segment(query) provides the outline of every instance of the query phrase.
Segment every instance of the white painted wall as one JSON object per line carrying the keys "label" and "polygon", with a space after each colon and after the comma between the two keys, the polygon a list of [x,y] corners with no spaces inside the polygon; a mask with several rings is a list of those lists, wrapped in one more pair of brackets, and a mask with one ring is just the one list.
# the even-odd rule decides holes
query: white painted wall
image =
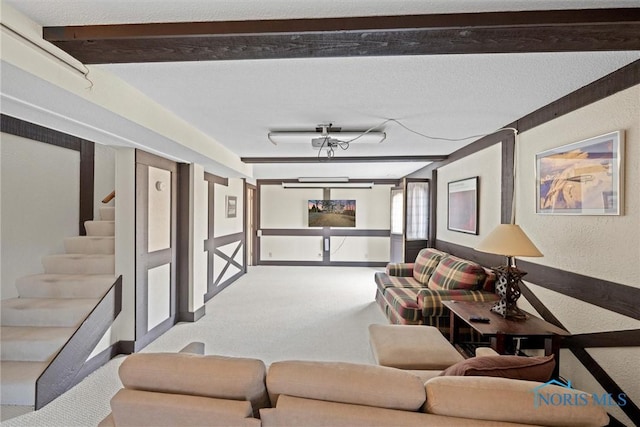
{"label": "white painted wall", "polygon": [[[243,198],[244,190],[244,180],[237,178],[230,178],[227,186],[216,184],[215,189],[214,215],[215,221],[214,237],[218,237],[238,233],[243,231],[244,206]],[[226,198],[230,196],[236,197],[236,216],[228,218],[226,214]]]}
{"label": "white painted wall", "polygon": [[[568,114],[523,133],[519,138],[517,152],[517,188],[516,219],[544,254],[544,258],[531,258],[532,262],[635,287],[640,287],[640,191],[640,85],[631,88]],[[616,130],[624,130],[626,135],[625,170],[625,203],[624,216],[575,216],[541,215],[535,213],[535,154],[545,150],[607,133]],[[572,333],[580,333],[640,328],[640,321],[617,314],[537,286],[530,285],[535,294]],[[640,348],[625,348],[593,349],[587,350],[594,358],[635,402],[640,401]],[[575,386],[599,393],[603,391],[567,350],[561,354],[561,374],[574,382]],[[621,411],[615,410],[614,416],[627,420]]]}
{"label": "white painted wall", "polygon": [[20,276],[43,273],[41,258],[46,255],[64,253],[63,238],[78,235],[79,209],[79,152],[8,134],[2,133],[0,141],[2,214],[1,232],[2,236],[1,285],[2,299],[17,297],[15,281]]}
{"label": "white painted wall", "polygon": [[[283,188],[279,185],[261,185],[260,190],[260,229],[308,229],[308,199],[323,199],[323,189],[315,189]],[[390,185],[380,185],[370,189],[331,189],[331,199],[341,199],[356,200],[356,229],[388,230],[390,226]],[[261,236],[260,241],[260,258],[265,261],[322,261],[323,241],[321,236]],[[335,236],[330,239],[332,261],[371,262],[385,262],[389,261],[390,243],[389,237],[359,237],[353,236],[343,237]]]}
{"label": "white painted wall", "polygon": [[[437,239],[469,247],[475,247],[501,221],[501,144],[497,144],[438,169],[437,181]],[[447,230],[448,205],[447,201],[448,182],[479,176],[479,234],[475,235]]]}

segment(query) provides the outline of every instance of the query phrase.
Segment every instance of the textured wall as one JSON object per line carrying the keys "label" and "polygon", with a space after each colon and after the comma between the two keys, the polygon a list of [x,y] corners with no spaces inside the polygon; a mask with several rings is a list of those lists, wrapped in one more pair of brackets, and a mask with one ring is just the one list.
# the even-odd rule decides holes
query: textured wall
{"label": "textured wall", "polygon": [[[437,208],[437,239],[469,247],[474,247],[501,222],[501,144],[496,144],[472,155],[438,169]],[[447,191],[449,182],[479,176],[479,236],[447,230]]]}
{"label": "textured wall", "polygon": [[[544,254],[543,258],[529,259],[533,262],[639,288],[640,266],[640,155],[640,85],[587,106],[523,133],[517,143],[517,220]],[[624,129],[626,142],[624,175],[625,199],[624,214],[620,216],[575,216],[541,215],[535,213],[535,155],[541,151],[611,132]],[[580,333],[640,328],[640,321],[608,311],[549,290],[531,285],[533,292],[572,333]],[[640,401],[640,370],[640,347],[622,349],[609,348],[588,350],[592,356],[636,403]],[[595,391],[599,388],[591,377],[567,351],[563,351],[561,374],[573,381],[576,387]],[[625,419],[621,412],[616,410],[613,415]]]}
{"label": "textured wall", "polygon": [[21,276],[43,273],[41,260],[44,255],[64,253],[63,238],[78,235],[79,209],[79,169],[80,157],[79,152],[3,133],[0,144],[2,217],[1,264],[1,299],[16,297],[15,280]]}

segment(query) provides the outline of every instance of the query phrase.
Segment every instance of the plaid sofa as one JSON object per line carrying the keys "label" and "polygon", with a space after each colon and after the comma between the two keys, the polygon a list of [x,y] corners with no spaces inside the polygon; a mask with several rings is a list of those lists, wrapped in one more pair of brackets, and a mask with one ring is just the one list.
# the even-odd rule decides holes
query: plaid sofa
{"label": "plaid sofa", "polygon": [[432,248],[426,248],[420,251],[414,263],[391,263],[387,265],[386,271],[374,273],[377,287],[375,299],[391,323],[415,325],[423,324],[438,327],[444,335],[449,333],[449,311],[442,305],[442,301],[452,300],[463,301],[496,301],[500,299],[494,291],[496,273],[475,263]]}

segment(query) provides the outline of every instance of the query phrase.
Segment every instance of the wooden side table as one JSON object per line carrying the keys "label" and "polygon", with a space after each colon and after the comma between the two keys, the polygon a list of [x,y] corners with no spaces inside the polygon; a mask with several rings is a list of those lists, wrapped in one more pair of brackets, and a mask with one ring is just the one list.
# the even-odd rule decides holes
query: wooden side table
{"label": "wooden side table", "polygon": [[[459,328],[464,323],[480,334],[490,339],[491,347],[500,354],[506,354],[507,350],[512,344],[514,339],[525,338],[527,342],[527,348],[544,348],[545,355],[554,355],[556,364],[553,374],[554,379],[559,376],[559,358],[560,342],[563,337],[571,334],[567,331],[526,312],[527,319],[521,320],[508,320],[490,310],[494,303],[488,302],[443,301],[443,305],[450,310],[450,343],[459,345]],[[489,323],[470,322],[470,318],[474,316],[485,317],[490,319]],[[543,340],[543,346],[529,346],[530,341],[539,341]]]}

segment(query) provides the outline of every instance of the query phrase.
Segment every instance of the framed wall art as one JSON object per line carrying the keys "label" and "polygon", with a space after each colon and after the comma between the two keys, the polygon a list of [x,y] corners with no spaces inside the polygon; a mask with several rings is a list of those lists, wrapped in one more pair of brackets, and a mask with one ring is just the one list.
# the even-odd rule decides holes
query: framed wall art
{"label": "framed wall art", "polygon": [[237,215],[237,197],[235,196],[226,196],[226,217],[229,218],[235,218]]}
{"label": "framed wall art", "polygon": [[478,188],[479,177],[474,177],[448,183],[448,216],[447,227],[449,230],[478,235],[478,221],[479,217],[478,204],[479,197]]}
{"label": "framed wall art", "polygon": [[542,214],[565,215],[621,215],[623,207],[623,170],[624,136],[622,130],[610,133],[545,151],[536,155],[536,212]]}

